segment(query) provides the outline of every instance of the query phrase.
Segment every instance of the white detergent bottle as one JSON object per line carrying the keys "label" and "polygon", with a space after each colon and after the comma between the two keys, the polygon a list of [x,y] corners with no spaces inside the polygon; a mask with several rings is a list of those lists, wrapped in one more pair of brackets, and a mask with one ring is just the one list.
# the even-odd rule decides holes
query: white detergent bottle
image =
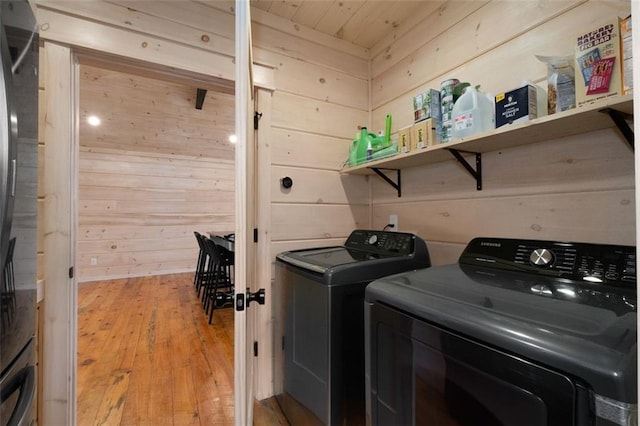
{"label": "white detergent bottle", "polygon": [[496,127],[492,120],[494,107],[493,103],[484,95],[478,92],[476,87],[470,86],[465,89],[463,93],[453,106],[452,115],[453,126],[452,131],[452,138],[457,139],[467,137],[479,133],[491,130]]}

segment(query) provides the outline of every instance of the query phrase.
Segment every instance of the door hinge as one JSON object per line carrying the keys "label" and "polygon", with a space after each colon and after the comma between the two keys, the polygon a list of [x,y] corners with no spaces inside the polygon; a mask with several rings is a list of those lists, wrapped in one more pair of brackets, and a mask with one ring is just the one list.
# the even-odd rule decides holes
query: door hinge
{"label": "door hinge", "polygon": [[69,268],[68,273],[69,278],[72,279],[74,278],[74,268],[73,266]]}
{"label": "door hinge", "polygon": [[258,230],[259,229],[255,228],[253,230],[253,242],[256,243],[258,242]]}
{"label": "door hinge", "polygon": [[259,120],[261,119],[262,115],[262,113],[255,111],[254,116],[254,130],[258,130],[259,126]]}
{"label": "door hinge", "polygon": [[258,342],[256,341],[254,341],[253,346],[253,351],[254,357],[257,357],[258,355]]}

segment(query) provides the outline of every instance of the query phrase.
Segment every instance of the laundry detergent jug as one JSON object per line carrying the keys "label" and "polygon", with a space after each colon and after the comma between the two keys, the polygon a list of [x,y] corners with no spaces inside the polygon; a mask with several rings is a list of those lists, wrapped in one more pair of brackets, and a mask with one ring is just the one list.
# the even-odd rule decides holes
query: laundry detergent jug
{"label": "laundry detergent jug", "polygon": [[457,139],[488,131],[495,128],[494,109],[493,103],[483,94],[479,92],[475,86],[468,86],[454,104],[452,112],[453,127],[452,130],[452,139]]}

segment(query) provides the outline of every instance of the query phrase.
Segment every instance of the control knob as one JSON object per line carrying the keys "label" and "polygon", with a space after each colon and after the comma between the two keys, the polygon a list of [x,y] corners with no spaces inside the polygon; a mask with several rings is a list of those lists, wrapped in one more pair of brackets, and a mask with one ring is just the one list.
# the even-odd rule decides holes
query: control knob
{"label": "control knob", "polygon": [[551,251],[547,249],[541,248],[542,249],[537,249],[532,252],[529,259],[531,264],[542,267],[548,266],[552,263],[554,259],[554,255]]}
{"label": "control knob", "polygon": [[375,245],[378,241],[378,238],[376,234],[372,234],[368,239],[368,243],[371,245]]}

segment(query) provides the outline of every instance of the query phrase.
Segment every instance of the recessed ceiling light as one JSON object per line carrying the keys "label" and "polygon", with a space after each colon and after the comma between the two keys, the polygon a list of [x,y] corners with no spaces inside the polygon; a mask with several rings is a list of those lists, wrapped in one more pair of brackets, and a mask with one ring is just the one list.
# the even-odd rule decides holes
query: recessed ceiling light
{"label": "recessed ceiling light", "polygon": [[99,126],[101,123],[101,121],[99,117],[95,116],[92,115],[92,116],[87,117],[87,123],[92,126]]}
{"label": "recessed ceiling light", "polygon": [[234,133],[234,135],[230,135],[229,138],[229,142],[233,144],[235,144],[237,141],[237,137]]}

